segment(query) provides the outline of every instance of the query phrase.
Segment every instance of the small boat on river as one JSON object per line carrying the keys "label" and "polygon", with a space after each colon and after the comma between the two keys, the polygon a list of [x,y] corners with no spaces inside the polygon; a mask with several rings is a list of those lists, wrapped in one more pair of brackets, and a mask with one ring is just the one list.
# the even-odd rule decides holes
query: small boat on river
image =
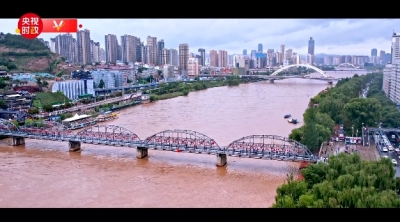
{"label": "small boat on river", "polygon": [[118,113],[114,112],[108,111],[103,114],[98,116],[96,119],[97,122],[102,122],[118,118]]}
{"label": "small boat on river", "polygon": [[293,124],[297,124],[298,123],[297,119],[293,119],[292,118],[288,119],[288,122]]}
{"label": "small boat on river", "polygon": [[291,114],[287,114],[283,117],[286,118],[290,118],[291,116]]}

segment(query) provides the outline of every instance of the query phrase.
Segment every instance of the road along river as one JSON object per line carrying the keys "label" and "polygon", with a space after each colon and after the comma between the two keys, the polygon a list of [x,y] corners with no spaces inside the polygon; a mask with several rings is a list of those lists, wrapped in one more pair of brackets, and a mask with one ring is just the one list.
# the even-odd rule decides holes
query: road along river
{"label": "road along river", "polygon": [[[0,141],[0,207],[268,207],[273,204],[277,186],[283,183],[287,173],[297,173],[299,163],[229,157],[227,167],[219,168],[215,166],[216,157],[212,155],[204,155],[150,150],[148,159],[135,159],[136,149],[82,144],[82,153],[69,153],[67,143],[26,139],[26,146],[10,147],[5,140]],[[184,129],[197,131],[211,137],[222,147],[235,140],[248,135],[258,134],[287,136],[293,128],[300,126],[287,123],[283,116],[289,113],[302,123],[302,116],[308,104],[309,99],[328,86],[327,82],[304,79],[288,79],[273,83],[263,82],[245,84],[235,87],[219,87],[191,93],[186,97],[179,97],[129,108],[121,111],[118,119],[104,123],[124,127],[136,133],[142,139],[167,129]],[[326,73],[336,77],[352,76],[354,72]]]}

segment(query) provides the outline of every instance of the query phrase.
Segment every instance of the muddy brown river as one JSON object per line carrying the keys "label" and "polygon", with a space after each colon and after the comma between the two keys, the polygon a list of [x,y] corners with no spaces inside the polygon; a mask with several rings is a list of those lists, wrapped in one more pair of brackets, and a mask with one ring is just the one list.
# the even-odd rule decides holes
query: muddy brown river
{"label": "muddy brown river", "polygon": [[[27,139],[25,146],[11,147],[6,139],[0,141],[0,207],[189,207],[270,207],[274,202],[276,188],[284,182],[286,174],[298,172],[299,163],[229,157],[227,167],[215,167],[216,157],[212,155],[196,154],[149,150],[149,159],[136,159],[136,149],[130,148],[82,144],[82,153],[68,153],[68,143]],[[326,82],[302,79],[289,79],[273,83],[265,82],[245,84],[235,87],[219,87],[191,93],[186,97],[180,97],[156,102],[126,109],[121,111],[118,119],[104,123],[124,127],[134,132],[142,139],[164,130],[173,129],[186,129],[200,132],[212,138],[222,147],[235,140],[248,135],[258,134],[288,136],[292,129],[301,125],[291,125],[282,117],[289,113],[302,123],[302,115],[308,105],[309,99],[328,86]],[[354,75],[350,72],[336,72],[335,76],[342,77]]]}

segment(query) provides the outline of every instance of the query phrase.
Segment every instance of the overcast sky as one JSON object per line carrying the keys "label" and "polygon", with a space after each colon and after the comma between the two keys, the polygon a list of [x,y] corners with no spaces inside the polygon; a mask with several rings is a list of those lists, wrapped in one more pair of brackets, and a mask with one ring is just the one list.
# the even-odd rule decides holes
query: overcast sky
{"label": "overcast sky", "polygon": [[[147,36],[157,37],[157,41],[163,38],[166,48],[177,48],[182,43],[189,43],[190,52],[196,53],[198,48],[205,48],[207,53],[211,50],[227,50],[229,54],[242,54],[243,49],[252,50],[256,50],[259,43],[263,44],[264,49],[279,49],[280,45],[285,44],[287,49],[291,48],[296,52],[303,55],[307,54],[308,39],[312,36],[315,40],[315,54],[362,55],[370,55],[372,48],[378,48],[378,56],[380,49],[390,53],[392,31],[399,32],[400,19],[364,19],[358,20],[350,19],[346,20],[340,19],[333,20],[323,19],[106,19],[102,20],[96,19],[79,19],[78,23],[83,25],[83,29],[89,29],[93,40],[99,43],[104,49],[104,35],[109,34],[116,34],[119,42],[121,35],[127,34],[137,36],[144,42]],[[15,33],[17,26],[18,19],[0,19],[0,32]],[[43,34],[39,37],[48,40],[57,34]]]}

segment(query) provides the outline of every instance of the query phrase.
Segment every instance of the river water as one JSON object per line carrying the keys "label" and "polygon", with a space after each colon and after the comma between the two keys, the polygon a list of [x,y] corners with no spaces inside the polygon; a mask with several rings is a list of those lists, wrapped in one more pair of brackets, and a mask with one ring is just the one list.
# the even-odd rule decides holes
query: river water
{"label": "river water", "polygon": [[[277,187],[284,182],[286,174],[291,173],[297,174],[299,163],[268,160],[247,159],[228,157],[228,166],[220,168],[215,166],[216,157],[212,155],[194,154],[149,150],[149,159],[135,159],[136,150],[131,148],[113,147],[82,144],[82,153],[68,153],[68,143],[26,139],[25,146],[14,147],[7,145],[7,140],[0,141],[0,207],[270,207],[274,202]],[[219,87],[191,93],[186,97],[179,97],[138,106],[120,111],[119,118],[104,124],[121,126],[134,132],[142,139],[164,130],[173,129],[186,129],[200,132],[212,138],[222,147],[235,140],[245,136],[256,134],[287,136],[293,128],[301,126],[302,117],[310,98],[330,85],[323,81],[300,79],[287,79],[273,83],[263,82],[244,84],[234,87]],[[289,113],[301,122],[297,125],[288,124],[283,116]],[[326,72],[330,76],[341,77],[352,76],[355,72]]]}

